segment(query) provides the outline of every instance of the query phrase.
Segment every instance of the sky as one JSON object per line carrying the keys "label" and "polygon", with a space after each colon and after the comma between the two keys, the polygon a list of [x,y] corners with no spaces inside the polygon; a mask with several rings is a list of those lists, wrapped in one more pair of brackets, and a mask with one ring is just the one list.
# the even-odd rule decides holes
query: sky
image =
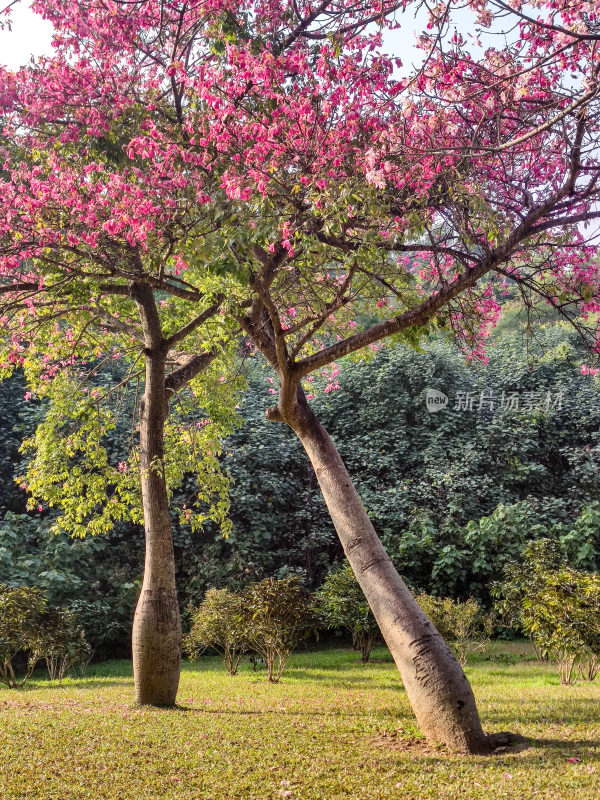
{"label": "sky", "polygon": [[[15,69],[28,63],[32,55],[38,56],[52,53],[51,41],[52,35],[52,28],[51,24],[32,12],[29,0],[20,0],[12,9],[12,31],[0,30],[0,63],[11,69]],[[384,50],[390,54],[401,58],[405,69],[408,73],[412,64],[421,60],[419,51],[414,47],[414,30],[420,27],[411,15],[407,14],[406,22],[402,29],[386,33]],[[0,0],[0,8],[4,7],[10,0]],[[468,22],[465,18],[462,22]]]}
{"label": "sky", "polygon": [[[12,31],[0,30],[0,62],[11,69],[15,69],[27,63],[32,55],[43,55],[52,53],[51,43],[52,29],[51,24],[32,12],[29,7],[29,2],[23,0],[13,7],[11,16],[12,22]],[[3,7],[7,0],[0,0],[0,6]]]}

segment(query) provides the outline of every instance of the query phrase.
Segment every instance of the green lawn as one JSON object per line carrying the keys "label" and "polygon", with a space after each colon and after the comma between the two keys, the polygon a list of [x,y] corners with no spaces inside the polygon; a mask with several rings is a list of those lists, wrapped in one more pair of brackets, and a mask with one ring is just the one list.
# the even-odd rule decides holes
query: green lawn
{"label": "green lawn", "polygon": [[226,675],[218,659],[209,658],[184,666],[179,697],[181,709],[165,710],[133,707],[131,669],[127,662],[108,662],[91,667],[85,679],[52,684],[40,678],[19,692],[0,689],[0,799],[43,798],[62,800],[140,800],[164,798],[183,800],[267,800],[284,797],[311,800],[402,798],[460,798],[466,800],[507,798],[589,800],[600,796],[600,682],[561,688],[553,667],[522,660],[530,654],[526,644],[493,645],[490,654],[494,660],[477,659],[468,669],[487,731],[512,731],[527,737],[528,742],[500,755],[489,757],[456,757],[427,749],[417,735],[398,674],[385,649],[376,650],[374,663],[363,667],[351,650],[330,650],[295,655],[279,686],[267,684],[263,672],[254,673],[246,666],[234,679]]}

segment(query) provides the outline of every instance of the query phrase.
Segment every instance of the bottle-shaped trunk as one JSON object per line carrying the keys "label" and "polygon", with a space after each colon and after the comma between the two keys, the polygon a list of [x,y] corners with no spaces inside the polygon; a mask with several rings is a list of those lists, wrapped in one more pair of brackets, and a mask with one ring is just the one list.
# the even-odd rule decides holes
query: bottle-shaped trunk
{"label": "bottle-shaped trunk", "polygon": [[140,405],[140,473],[144,518],[146,551],[143,583],[134,618],[132,642],[136,702],[156,706],[171,706],[175,704],[180,674],[181,648],[181,622],[176,590],[173,543],[163,459],[164,453],[164,426],[168,410],[165,388],[164,357],[148,355],[146,361],[146,386]]}
{"label": "bottle-shaped trunk", "polygon": [[423,612],[391,562],[372,525],[340,456],[326,431],[300,395],[300,412],[293,426],[306,451],[315,471],[325,501],[349,562],[372,610],[401,675],[410,702],[422,732],[430,742],[442,743],[455,752],[472,753],[490,752],[491,742],[482,729],[470,684],[447,644]]}

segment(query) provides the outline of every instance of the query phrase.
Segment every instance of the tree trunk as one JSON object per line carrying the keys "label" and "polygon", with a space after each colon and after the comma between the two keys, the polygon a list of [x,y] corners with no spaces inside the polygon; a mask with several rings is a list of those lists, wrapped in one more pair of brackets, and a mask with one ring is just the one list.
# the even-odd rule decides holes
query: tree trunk
{"label": "tree trunk", "polygon": [[[379,539],[363,507],[361,500],[331,439],[306,402],[303,392],[299,388],[293,415],[285,419],[301,441],[313,466],[324,498],[347,557],[378,623],[382,634],[399,670],[410,702],[420,727],[429,742],[442,743],[455,752],[468,753],[489,753],[492,747],[491,739],[483,733],[471,688],[465,675],[448,646],[421,609],[397,572]],[[280,412],[268,416],[281,419]]]}
{"label": "tree trunk", "polygon": [[165,360],[163,352],[147,351],[145,391],[140,404],[140,472],[146,544],[144,579],[134,618],[132,641],[135,690],[136,702],[156,706],[174,706],[176,698],[180,673],[181,649],[181,624],[176,590],[174,556],[168,498],[164,470],[164,426],[168,411],[168,405],[165,387]]}

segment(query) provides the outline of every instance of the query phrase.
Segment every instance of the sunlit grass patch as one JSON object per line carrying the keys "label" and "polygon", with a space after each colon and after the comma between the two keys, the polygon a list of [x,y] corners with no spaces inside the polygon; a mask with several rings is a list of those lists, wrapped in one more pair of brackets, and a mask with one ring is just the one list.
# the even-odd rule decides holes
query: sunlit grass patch
{"label": "sunlit grass patch", "polygon": [[344,798],[363,799],[474,798],[563,798],[586,800],[597,796],[600,785],[600,683],[561,687],[552,666],[529,661],[527,645],[501,644],[501,650],[521,656],[514,664],[492,658],[499,645],[467,668],[487,730],[510,730],[528,738],[526,744],[489,758],[459,758],[426,746],[419,737],[398,675],[384,648],[375,650],[373,664],[362,665],[353,651],[340,649],[295,654],[280,684],[268,684],[263,673],[245,665],[238,676],[229,677],[218,659],[209,657],[184,666],[177,709],[163,710],[133,707],[131,667],[126,661],[92,665],[86,677],[52,684],[37,676],[23,692],[0,690],[0,799],[34,798],[58,800],[149,800],[162,797],[183,800],[268,800],[285,797],[313,800]]}

